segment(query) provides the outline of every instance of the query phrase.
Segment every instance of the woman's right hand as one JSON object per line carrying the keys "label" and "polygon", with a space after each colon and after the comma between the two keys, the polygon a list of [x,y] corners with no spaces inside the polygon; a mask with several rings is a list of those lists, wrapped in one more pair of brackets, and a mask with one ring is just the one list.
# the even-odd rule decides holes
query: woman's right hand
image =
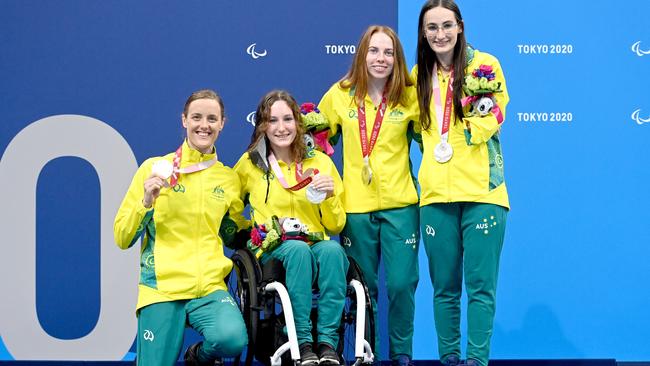
{"label": "woman's right hand", "polygon": [[318,190],[323,191],[327,194],[327,198],[332,197],[334,194],[335,187],[334,180],[331,176],[321,174],[317,174],[313,179],[313,180],[309,185]]}
{"label": "woman's right hand", "polygon": [[154,202],[159,195],[161,188],[165,187],[169,187],[167,180],[163,179],[156,175],[152,174],[145,180],[144,185],[144,197],[142,201],[145,208],[151,208]]}

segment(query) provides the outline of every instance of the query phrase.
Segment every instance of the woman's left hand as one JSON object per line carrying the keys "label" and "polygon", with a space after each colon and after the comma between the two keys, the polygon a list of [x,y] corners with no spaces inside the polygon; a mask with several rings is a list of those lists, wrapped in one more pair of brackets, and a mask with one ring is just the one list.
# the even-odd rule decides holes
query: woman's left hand
{"label": "woman's left hand", "polygon": [[327,198],[332,197],[334,194],[335,185],[334,184],[334,179],[330,176],[318,174],[313,179],[309,186],[325,192],[327,193]]}

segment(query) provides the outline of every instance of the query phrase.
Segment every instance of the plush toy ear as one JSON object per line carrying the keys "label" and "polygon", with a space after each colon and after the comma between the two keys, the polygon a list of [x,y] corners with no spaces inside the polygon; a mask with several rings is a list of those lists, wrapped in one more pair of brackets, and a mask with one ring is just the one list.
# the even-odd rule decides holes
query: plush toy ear
{"label": "plush toy ear", "polygon": [[249,156],[252,162],[267,174],[269,170],[269,166],[267,154],[268,150],[265,136],[261,135],[256,144],[254,148],[249,152]]}

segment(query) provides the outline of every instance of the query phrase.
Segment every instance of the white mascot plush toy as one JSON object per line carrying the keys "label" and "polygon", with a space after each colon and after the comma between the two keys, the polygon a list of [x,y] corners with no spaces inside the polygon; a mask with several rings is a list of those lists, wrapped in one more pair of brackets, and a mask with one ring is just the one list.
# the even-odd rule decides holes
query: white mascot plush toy
{"label": "white mascot plush toy", "polygon": [[286,234],[297,235],[301,233],[306,234],[308,233],[308,229],[306,225],[302,224],[299,219],[290,217],[283,219],[281,224],[283,232]]}
{"label": "white mascot plush toy", "polygon": [[481,97],[481,98],[477,100],[472,103],[473,109],[478,115],[483,116],[487,115],[492,109],[494,105],[494,101],[489,97]]}

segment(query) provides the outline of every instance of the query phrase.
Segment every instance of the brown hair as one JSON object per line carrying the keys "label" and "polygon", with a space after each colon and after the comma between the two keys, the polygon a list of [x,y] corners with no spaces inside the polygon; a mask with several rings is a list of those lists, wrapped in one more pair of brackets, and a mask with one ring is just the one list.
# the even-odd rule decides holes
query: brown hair
{"label": "brown hair", "polygon": [[[255,117],[255,128],[251,137],[251,142],[247,150],[249,152],[254,149],[260,139],[266,139],[266,132],[271,116],[271,107],[276,101],[285,101],[292,111],[296,124],[296,136],[291,144],[291,158],[296,162],[301,162],[306,153],[306,147],[303,138],[305,131],[299,106],[295,99],[287,91],[281,90],[273,90],[264,95],[257,106]],[[270,152],[268,138],[266,142]]]}
{"label": "brown hair", "polygon": [[339,83],[342,88],[355,88],[355,96],[354,100],[357,105],[361,105],[367,93],[368,85],[368,72],[366,62],[366,58],[368,51],[371,38],[375,33],[384,33],[392,40],[394,49],[394,63],[392,72],[387,81],[386,88],[386,93],[388,104],[392,106],[405,102],[405,87],[414,85],[408,74],[403,49],[400,41],[395,32],[389,26],[373,25],[367,28],[360,40],[349,71]]}
{"label": "brown hair", "polygon": [[464,116],[461,101],[463,91],[462,86],[465,76],[465,70],[467,62],[467,57],[466,52],[467,46],[464,29],[464,25],[458,5],[452,0],[429,0],[423,6],[419,14],[418,27],[417,61],[418,71],[417,81],[418,101],[420,112],[420,122],[424,130],[427,130],[431,124],[430,104],[432,91],[432,77],[433,67],[438,61],[437,56],[428,43],[424,33],[424,14],[431,9],[438,7],[442,7],[453,12],[459,27],[463,28],[463,32],[458,34],[456,43],[454,49],[452,65],[454,77],[453,84],[453,100],[454,110],[457,118],[462,120]]}
{"label": "brown hair", "polygon": [[212,99],[217,101],[221,109],[221,115],[222,119],[225,118],[225,111],[224,104],[222,99],[215,91],[208,89],[204,89],[202,90],[196,91],[189,96],[184,106],[183,112],[183,116],[187,117],[189,106],[193,101],[201,99]]}

